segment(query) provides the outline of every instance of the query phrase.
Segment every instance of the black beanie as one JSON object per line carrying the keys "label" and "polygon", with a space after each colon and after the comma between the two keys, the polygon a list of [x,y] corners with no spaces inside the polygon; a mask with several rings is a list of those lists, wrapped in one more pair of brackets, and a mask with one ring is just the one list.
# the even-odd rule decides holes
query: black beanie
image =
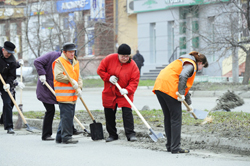
{"label": "black beanie", "polygon": [[123,44],[119,46],[118,50],[118,54],[123,55],[130,55],[131,54],[131,50],[130,46],[127,45],[127,44]]}

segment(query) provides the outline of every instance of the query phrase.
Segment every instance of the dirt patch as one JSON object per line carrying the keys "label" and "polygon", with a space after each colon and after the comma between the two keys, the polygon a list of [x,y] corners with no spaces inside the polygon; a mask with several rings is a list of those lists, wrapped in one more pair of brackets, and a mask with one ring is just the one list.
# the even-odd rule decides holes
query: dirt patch
{"label": "dirt patch", "polygon": [[[183,124],[182,129],[182,147],[187,148],[192,150],[199,149],[203,149],[210,150],[216,153],[222,152],[224,151],[236,154],[250,155],[249,149],[244,149],[244,145],[250,145],[250,133],[249,127],[244,128],[236,126],[238,125],[233,121],[229,122],[219,123],[212,124],[214,123],[201,125],[200,121],[193,125]],[[142,124],[135,124],[135,130],[137,133],[138,142],[131,144],[130,142],[124,141],[123,145],[130,146],[135,146],[135,147],[148,149],[160,151],[167,151],[165,146],[166,142],[166,138],[160,139],[155,143],[151,139],[148,135],[148,129]],[[116,117],[119,139],[126,140],[125,134],[124,134],[122,118],[121,113],[117,112]],[[150,121],[149,123],[150,125],[156,133],[162,133],[165,135],[163,124],[163,121]],[[87,112],[77,112],[76,115],[79,120],[83,123],[89,124],[93,123],[89,116]],[[92,111],[93,115],[97,121],[102,123],[105,127],[105,122],[104,113],[101,111]],[[108,135],[105,128],[103,133],[106,139]],[[140,119],[138,116],[134,115],[135,121]],[[250,119],[245,123],[250,123]],[[224,141],[228,141],[227,143]]]}

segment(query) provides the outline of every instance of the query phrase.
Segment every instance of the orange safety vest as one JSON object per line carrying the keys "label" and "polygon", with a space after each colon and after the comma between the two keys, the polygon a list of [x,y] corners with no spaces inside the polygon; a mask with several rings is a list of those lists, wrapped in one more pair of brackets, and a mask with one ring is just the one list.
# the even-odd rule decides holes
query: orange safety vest
{"label": "orange safety vest", "polygon": [[192,60],[188,58],[182,58],[175,60],[162,70],[161,71],[156,79],[155,84],[153,89],[153,93],[155,93],[155,90],[158,90],[169,95],[170,96],[176,99],[177,99],[178,96],[176,94],[177,90],[178,92],[179,76],[182,70],[182,67],[185,62],[189,62],[193,64],[194,68],[194,72],[193,72],[192,76],[187,79],[186,87],[185,91],[185,95],[187,94],[189,90],[192,86],[195,78],[197,68],[196,63]]}
{"label": "orange safety vest", "polygon": [[[70,82],[68,84],[56,81],[55,79],[54,70],[55,65],[56,61],[60,60],[70,77],[75,80],[78,81],[79,75],[79,63],[77,60],[77,64],[74,66],[72,66],[70,62],[65,59],[61,57],[60,57],[54,61],[52,65],[54,78],[54,87],[56,96],[56,100],[59,102],[77,101],[77,97],[75,89],[72,86]],[[66,75],[65,73],[62,74]]]}

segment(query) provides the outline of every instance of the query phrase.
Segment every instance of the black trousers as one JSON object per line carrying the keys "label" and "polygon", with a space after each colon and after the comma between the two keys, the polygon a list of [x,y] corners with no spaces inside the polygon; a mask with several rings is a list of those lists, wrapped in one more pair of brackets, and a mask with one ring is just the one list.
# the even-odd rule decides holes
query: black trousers
{"label": "black trousers", "polygon": [[46,139],[46,138],[51,136],[52,134],[52,125],[55,112],[55,108],[54,104],[50,104],[46,103],[43,102],[43,104],[46,110],[43,122],[42,133],[42,140]]}
{"label": "black trousers", "polygon": [[[46,139],[46,138],[51,136],[52,134],[52,127],[55,111],[55,106],[54,104],[50,104],[46,103],[43,102],[43,104],[46,110],[43,122],[42,135],[42,140]],[[78,131],[74,128],[74,124],[73,126],[73,133],[77,132]]]}
{"label": "black trousers", "polygon": [[159,102],[162,108],[164,116],[164,126],[167,139],[166,147],[173,152],[175,152],[179,150],[181,143],[180,144],[181,135],[182,115],[182,113],[181,102],[162,92],[157,90],[155,92]]}
{"label": "black trousers", "polygon": [[[12,120],[13,111],[12,113],[13,105],[14,105],[8,93],[4,90],[1,91],[1,95],[3,102],[3,111],[2,118],[1,118],[4,124],[4,129],[7,130],[10,128],[13,128],[13,118]],[[12,93],[13,97],[15,96]]]}
{"label": "black trousers", "polygon": [[[116,121],[117,104],[116,107],[114,110],[111,108],[104,108],[105,117],[106,121],[106,127],[110,137],[117,138],[118,138],[118,136],[116,126]],[[134,125],[134,121],[132,112],[131,108],[126,107],[122,107],[122,115],[124,128],[125,130],[125,134],[128,140],[131,136],[135,136]]]}

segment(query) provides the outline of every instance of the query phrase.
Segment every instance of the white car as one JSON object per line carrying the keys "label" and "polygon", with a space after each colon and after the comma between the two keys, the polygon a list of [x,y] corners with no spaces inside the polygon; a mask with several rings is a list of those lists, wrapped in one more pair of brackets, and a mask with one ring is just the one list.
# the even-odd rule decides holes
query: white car
{"label": "white car", "polygon": [[[36,79],[37,75],[36,75],[33,67],[24,67],[23,65],[22,70],[22,81],[25,82],[32,82]],[[21,72],[21,68],[20,66],[17,70],[16,68],[16,75],[18,80],[20,80]]]}

